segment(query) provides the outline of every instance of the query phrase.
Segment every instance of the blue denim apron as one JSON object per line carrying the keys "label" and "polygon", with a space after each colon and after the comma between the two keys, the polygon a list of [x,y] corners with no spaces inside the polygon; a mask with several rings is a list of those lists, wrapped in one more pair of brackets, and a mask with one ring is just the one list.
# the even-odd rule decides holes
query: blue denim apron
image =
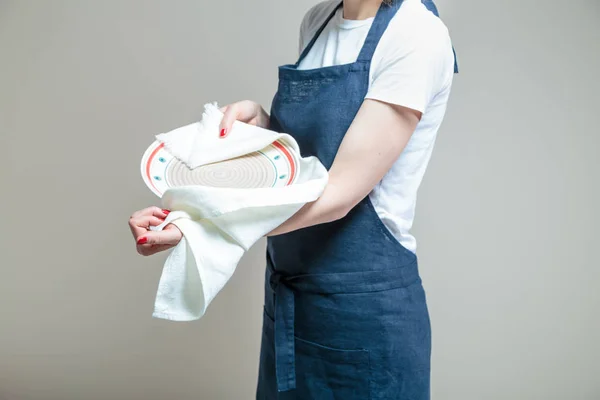
{"label": "blue denim apron", "polygon": [[[404,248],[381,221],[367,196],[342,219],[331,223],[323,224],[268,238],[264,312],[257,399],[361,399],[400,399],[429,400],[430,355],[431,343],[430,324],[425,295],[420,278],[415,254]],[[343,138],[363,101],[368,89],[371,58],[384,31],[402,2],[380,7],[355,63],[300,71],[297,66],[309,51],[335,11],[330,14],[301,55],[297,63],[279,67],[279,85],[271,110],[271,129],[291,134],[299,144],[303,156],[316,156],[329,170]],[[437,15],[434,4],[427,0],[427,7]]]}

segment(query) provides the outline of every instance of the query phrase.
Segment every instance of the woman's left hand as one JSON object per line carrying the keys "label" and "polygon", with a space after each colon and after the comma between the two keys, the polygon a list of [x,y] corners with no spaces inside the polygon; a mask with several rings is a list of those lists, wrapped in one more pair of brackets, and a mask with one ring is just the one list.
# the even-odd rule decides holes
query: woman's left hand
{"label": "woman's left hand", "polygon": [[147,256],[173,248],[178,244],[183,236],[182,232],[175,225],[171,224],[166,225],[164,229],[160,231],[150,231],[148,227],[160,225],[169,213],[169,210],[163,210],[158,207],[152,206],[133,213],[129,220],[129,226],[136,243],[137,252],[142,255]]}

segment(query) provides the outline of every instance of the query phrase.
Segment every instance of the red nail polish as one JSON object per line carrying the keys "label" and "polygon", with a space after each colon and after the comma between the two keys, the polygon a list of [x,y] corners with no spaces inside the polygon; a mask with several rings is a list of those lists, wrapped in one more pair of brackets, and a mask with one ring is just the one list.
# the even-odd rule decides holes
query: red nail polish
{"label": "red nail polish", "polygon": [[163,213],[168,214],[170,213],[170,210],[164,209],[162,209]]}
{"label": "red nail polish", "polygon": [[147,243],[147,237],[142,237],[137,240],[137,244],[140,245]]}
{"label": "red nail polish", "polygon": [[226,134],[227,131],[224,127],[220,132],[220,137],[224,137]]}

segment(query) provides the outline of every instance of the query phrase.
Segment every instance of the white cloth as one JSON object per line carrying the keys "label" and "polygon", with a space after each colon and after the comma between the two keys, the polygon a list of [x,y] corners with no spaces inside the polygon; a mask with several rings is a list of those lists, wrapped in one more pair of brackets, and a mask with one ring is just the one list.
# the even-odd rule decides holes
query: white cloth
{"label": "white cloth", "polygon": [[214,104],[207,104],[201,121],[157,136],[170,152],[191,168],[228,159],[262,149],[276,140],[283,140],[296,154],[299,161],[298,174],[293,184],[284,187],[242,189],[209,187],[197,185],[170,188],[162,195],[162,207],[172,210],[163,223],[154,230],[161,230],[169,223],[176,225],[183,233],[183,239],[170,253],[164,265],[155,301],[153,317],[179,321],[188,321],[202,317],[210,303],[231,277],[244,253],[259,239],[283,223],[299,210],[305,203],[314,201],[321,195],[328,181],[328,172],[315,156],[302,158],[297,144],[291,136],[236,122],[227,137],[219,138],[219,124],[223,116]]}
{"label": "white cloth", "polygon": [[[454,74],[454,56],[449,32],[444,23],[425,7],[420,0],[405,0],[390,22],[382,36],[373,56],[370,68],[370,81],[366,98],[373,99],[410,108],[422,112],[423,116],[404,151],[389,171],[369,195],[377,213],[388,229],[408,249],[416,253],[416,240],[410,233],[414,218],[417,192],[431,156],[438,130],[444,117]],[[356,20],[344,19],[341,7],[320,35],[312,48],[299,65],[299,69],[310,69],[350,63],[356,60],[374,19]],[[306,46],[332,10],[339,4],[339,0],[329,0],[320,3],[309,10],[302,21],[300,32],[300,51]]]}

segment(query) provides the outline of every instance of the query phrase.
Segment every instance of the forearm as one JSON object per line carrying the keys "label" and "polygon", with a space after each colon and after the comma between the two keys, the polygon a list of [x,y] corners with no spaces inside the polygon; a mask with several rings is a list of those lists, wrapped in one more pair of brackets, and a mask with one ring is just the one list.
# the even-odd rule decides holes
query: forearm
{"label": "forearm", "polygon": [[342,218],[347,212],[349,208],[343,203],[341,194],[338,186],[330,180],[321,196],[316,201],[306,204],[296,213],[289,219],[281,225],[265,236],[274,236],[286,233],[311,226],[335,221]]}
{"label": "forearm", "polygon": [[335,221],[342,218],[358,203],[367,196],[372,189],[382,178],[402,152],[416,125],[420,116],[416,111],[391,106],[380,102],[367,100],[362,107],[342,142],[329,173],[329,181],[320,199],[306,205],[279,227],[270,232],[267,236],[274,236],[311,226]]}

